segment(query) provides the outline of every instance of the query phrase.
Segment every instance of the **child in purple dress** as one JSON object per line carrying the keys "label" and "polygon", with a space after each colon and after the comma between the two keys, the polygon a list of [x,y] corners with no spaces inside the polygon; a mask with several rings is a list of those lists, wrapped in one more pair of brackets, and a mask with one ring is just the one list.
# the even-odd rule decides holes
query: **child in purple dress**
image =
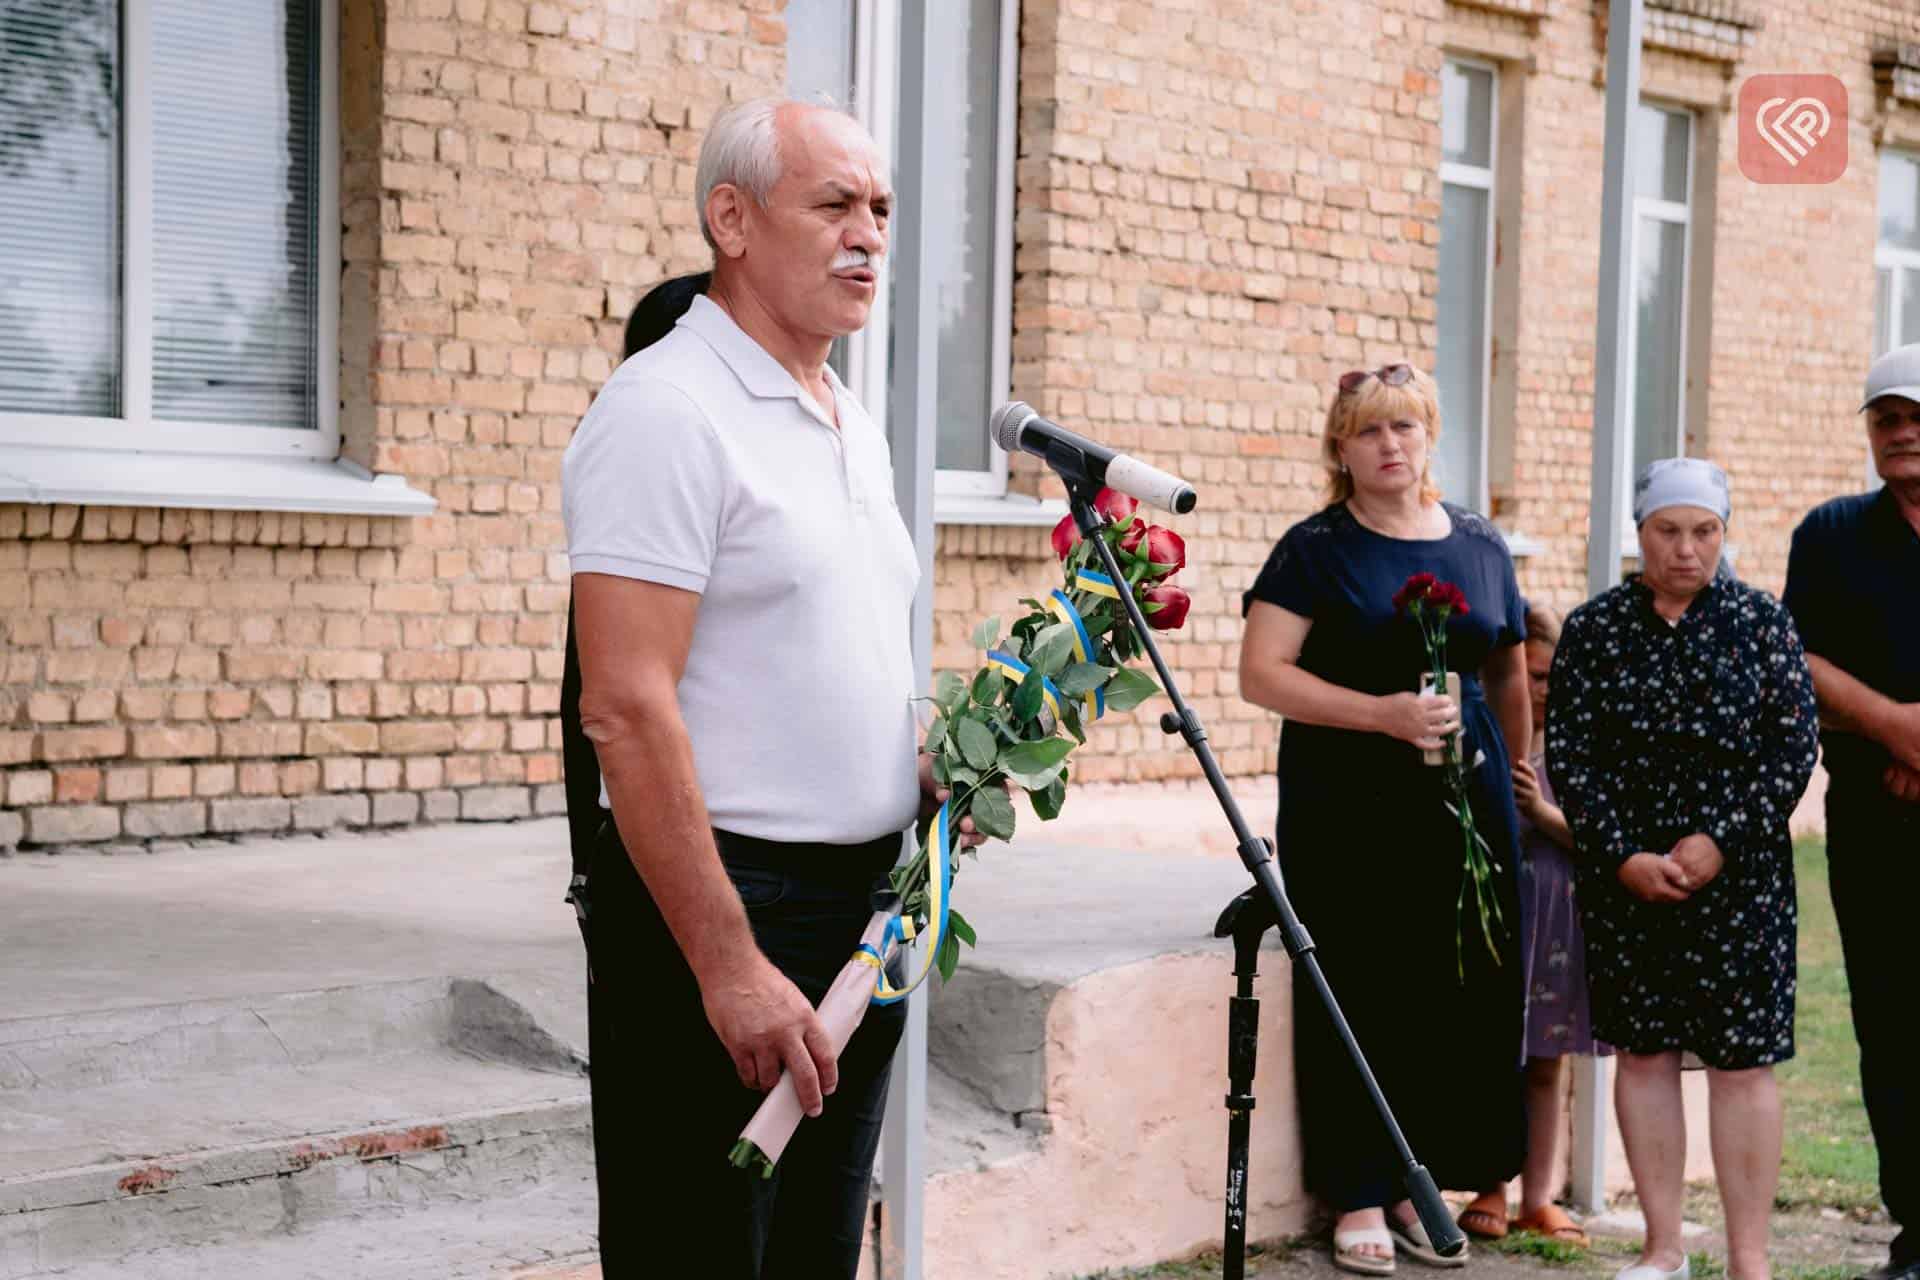
{"label": "child in purple dress", "polygon": [[1571,832],[1547,782],[1544,752],[1548,676],[1560,632],[1560,621],[1552,611],[1530,603],[1526,609],[1526,661],[1533,707],[1533,737],[1525,763],[1513,767],[1514,794],[1520,820],[1522,951],[1526,990],[1526,1086],[1529,1144],[1522,1174],[1521,1214],[1508,1223],[1491,1218],[1481,1223],[1463,1214],[1463,1225],[1477,1234],[1505,1234],[1500,1228],[1536,1232],[1570,1244],[1587,1245],[1587,1236],[1553,1200],[1558,1187],[1555,1178],[1566,1127],[1567,1055],[1611,1052],[1593,1039],[1589,1011],[1583,939],[1574,893]]}

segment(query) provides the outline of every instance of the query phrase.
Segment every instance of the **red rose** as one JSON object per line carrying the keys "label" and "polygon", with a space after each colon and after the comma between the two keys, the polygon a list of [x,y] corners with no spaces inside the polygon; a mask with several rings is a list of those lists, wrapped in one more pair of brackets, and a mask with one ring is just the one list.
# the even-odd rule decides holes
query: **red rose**
{"label": "red rose", "polygon": [[1159,526],[1150,526],[1145,533],[1146,555],[1152,567],[1151,576],[1158,578],[1170,578],[1186,565],[1184,540],[1172,530]]}
{"label": "red rose", "polygon": [[1070,554],[1079,541],[1080,536],[1074,517],[1070,514],[1061,519],[1052,531],[1051,538],[1052,547],[1058,557],[1063,560]]}
{"label": "red rose", "polygon": [[1410,577],[1395,595],[1392,602],[1396,612],[1405,612],[1413,601],[1427,599],[1430,591],[1438,581],[1432,573],[1416,573]]}
{"label": "red rose", "polygon": [[1130,496],[1108,488],[1103,488],[1095,498],[1094,505],[1097,510],[1116,524],[1122,524],[1133,514],[1139,505],[1137,500]]}
{"label": "red rose", "polygon": [[1162,582],[1141,592],[1142,607],[1150,626],[1156,630],[1177,630],[1184,624],[1191,606],[1191,598],[1182,588]]}
{"label": "red rose", "polygon": [[1142,543],[1147,536],[1148,527],[1144,520],[1130,518],[1131,522],[1120,535],[1117,545],[1121,551],[1131,554],[1140,553]]}

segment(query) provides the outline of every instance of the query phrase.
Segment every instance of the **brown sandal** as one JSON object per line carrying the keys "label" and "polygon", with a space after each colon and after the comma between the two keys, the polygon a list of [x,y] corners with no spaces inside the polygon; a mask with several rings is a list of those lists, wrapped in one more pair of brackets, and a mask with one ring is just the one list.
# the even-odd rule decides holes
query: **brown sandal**
{"label": "brown sandal", "polygon": [[1510,1225],[1514,1231],[1541,1235],[1580,1248],[1589,1248],[1592,1242],[1586,1232],[1558,1205],[1549,1203],[1535,1213],[1513,1219]]}
{"label": "brown sandal", "polygon": [[1459,1216],[1458,1225],[1470,1236],[1487,1240],[1499,1240],[1508,1234],[1507,1205],[1504,1197],[1496,1193],[1483,1193],[1475,1198]]}

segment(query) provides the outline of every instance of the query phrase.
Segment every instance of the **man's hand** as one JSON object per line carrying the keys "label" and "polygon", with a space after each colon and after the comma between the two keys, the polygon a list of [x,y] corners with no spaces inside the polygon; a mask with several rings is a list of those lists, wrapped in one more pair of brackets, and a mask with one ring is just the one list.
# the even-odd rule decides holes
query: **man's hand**
{"label": "man's hand", "polygon": [[700,984],[706,1017],[733,1060],[742,1084],[765,1092],[777,1085],[783,1066],[792,1073],[798,1098],[807,1116],[816,1117],[821,1113],[823,1097],[837,1088],[837,1058],[826,1031],[803,993],[756,949],[750,956]]}
{"label": "man's hand", "polygon": [[1670,852],[1669,857],[1685,874],[1688,891],[1696,891],[1715,879],[1724,867],[1724,855],[1711,837],[1703,833],[1698,833],[1682,838]]}
{"label": "man's hand", "polygon": [[1902,764],[1897,763],[1889,766],[1883,776],[1883,783],[1887,791],[1896,798],[1909,803],[1920,803],[1920,771]]}
{"label": "man's hand", "polygon": [[[919,778],[922,796],[921,818],[924,822],[930,820],[951,795],[951,791],[937,782],[932,774],[932,756],[922,751],[917,758]],[[971,817],[962,817],[959,829],[960,833],[959,848],[976,847],[984,843],[986,836],[977,831]],[[1012,788],[1003,782],[1009,792]]]}
{"label": "man's hand", "polygon": [[1671,858],[1651,852],[1639,852],[1628,857],[1619,867],[1618,878],[1630,893],[1644,901],[1655,903],[1675,904],[1687,900],[1692,888],[1687,872]]}
{"label": "man's hand", "polygon": [[1901,704],[1891,713],[1889,731],[1884,738],[1884,744],[1895,758],[1896,763],[1911,771],[1920,772],[1920,703]]}

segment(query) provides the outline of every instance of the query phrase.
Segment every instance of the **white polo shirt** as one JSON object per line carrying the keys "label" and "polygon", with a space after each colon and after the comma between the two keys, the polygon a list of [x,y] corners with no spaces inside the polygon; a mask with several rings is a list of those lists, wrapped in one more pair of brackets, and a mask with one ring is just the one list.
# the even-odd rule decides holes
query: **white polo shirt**
{"label": "white polo shirt", "polygon": [[895,503],[887,443],[858,403],[828,370],[840,424],[837,429],[788,372],[707,297],[699,296],[671,334],[625,362],[605,385],[565,450],[562,481],[571,569],[660,583],[701,594],[690,653],[678,696],[712,823],[723,830],[780,841],[860,842],[908,827],[918,811],[916,694],[908,621],[919,577],[918,558]]}

